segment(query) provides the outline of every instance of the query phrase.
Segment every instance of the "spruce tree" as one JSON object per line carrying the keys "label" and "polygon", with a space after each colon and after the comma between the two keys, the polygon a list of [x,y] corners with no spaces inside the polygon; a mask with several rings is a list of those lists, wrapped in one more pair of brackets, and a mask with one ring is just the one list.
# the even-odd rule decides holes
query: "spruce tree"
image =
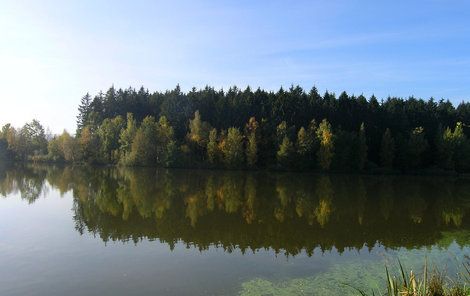
{"label": "spruce tree", "polygon": [[77,117],[77,129],[76,133],[78,137],[79,136],[81,131],[87,124],[91,110],[90,106],[91,102],[91,97],[88,92],[84,97],[82,97],[78,110],[79,113]]}
{"label": "spruce tree", "polygon": [[363,170],[367,161],[367,154],[368,150],[367,141],[365,130],[365,126],[363,122],[360,127],[357,139],[357,168],[360,172],[361,171]]}
{"label": "spruce tree", "polygon": [[380,158],[382,167],[390,169],[393,167],[393,163],[395,155],[395,143],[390,130],[391,129],[387,128],[384,133],[382,138],[381,145]]}

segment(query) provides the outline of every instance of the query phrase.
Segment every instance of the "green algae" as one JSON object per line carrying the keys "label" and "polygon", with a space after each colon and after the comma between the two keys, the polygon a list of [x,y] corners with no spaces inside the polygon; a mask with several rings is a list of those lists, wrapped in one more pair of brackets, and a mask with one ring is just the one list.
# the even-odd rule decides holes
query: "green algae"
{"label": "green algae", "polygon": [[431,247],[412,250],[403,249],[393,250],[387,250],[382,260],[365,259],[355,258],[343,263],[332,264],[327,270],[316,275],[298,278],[293,278],[281,280],[273,280],[262,278],[256,278],[242,283],[240,296],[279,296],[302,295],[322,296],[337,295],[358,295],[360,290],[370,294],[374,293],[379,295],[386,290],[386,282],[385,265],[389,266],[389,270],[398,276],[398,259],[403,263],[405,270],[412,271],[418,275],[423,272],[424,262],[427,261],[429,270],[438,269],[457,281],[459,277],[460,264],[465,256],[470,253],[470,249],[455,242],[468,237],[468,232],[461,231],[451,239],[452,233],[444,233],[442,243]]}

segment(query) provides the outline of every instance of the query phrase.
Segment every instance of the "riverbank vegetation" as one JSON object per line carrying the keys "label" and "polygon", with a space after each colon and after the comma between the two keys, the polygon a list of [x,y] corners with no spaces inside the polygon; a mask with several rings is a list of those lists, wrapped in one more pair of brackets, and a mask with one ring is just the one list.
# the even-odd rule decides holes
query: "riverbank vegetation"
{"label": "riverbank vegetation", "polygon": [[35,120],[18,129],[7,124],[0,130],[0,160],[69,162],[147,166],[247,169],[268,168],[288,170],[394,172],[470,172],[470,143],[469,139],[470,103],[462,103],[455,107],[448,101],[392,98],[380,101],[376,97],[353,96],[343,92],[337,97],[330,91],[321,96],[314,87],[308,93],[298,86],[273,92],[232,87],[228,91],[218,90],[208,87],[183,93],[178,86],[173,90],[151,93],[143,88],[119,90],[112,87],[105,93],[101,92],[93,97],[87,93],[81,100],[78,110],[77,129],[74,135],[66,131],[59,135],[47,135],[40,123]]}

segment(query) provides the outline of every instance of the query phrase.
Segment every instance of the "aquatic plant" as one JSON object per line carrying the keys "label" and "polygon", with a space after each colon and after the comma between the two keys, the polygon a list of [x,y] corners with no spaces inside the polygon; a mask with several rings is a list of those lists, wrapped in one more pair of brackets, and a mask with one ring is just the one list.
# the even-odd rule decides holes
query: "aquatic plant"
{"label": "aquatic plant", "polygon": [[[398,261],[399,267],[399,276],[390,273],[388,267],[385,267],[387,292],[381,294],[380,292],[369,294],[362,290],[351,285],[360,295],[365,296],[371,295],[396,296],[461,296],[470,295],[470,263],[466,262],[462,263],[462,267],[463,271],[458,273],[456,279],[445,276],[445,272],[436,268],[429,275],[428,270],[427,261],[425,261],[423,273],[420,277],[411,270],[408,274],[401,263],[402,262]],[[470,258],[466,257],[467,262]]]}

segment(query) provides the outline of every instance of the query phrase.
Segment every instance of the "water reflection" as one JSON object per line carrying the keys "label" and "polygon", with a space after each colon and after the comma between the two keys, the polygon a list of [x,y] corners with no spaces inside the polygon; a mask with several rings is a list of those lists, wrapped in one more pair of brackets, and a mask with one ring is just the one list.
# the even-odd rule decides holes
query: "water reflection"
{"label": "water reflection", "polygon": [[[138,242],[142,239],[158,240],[169,244],[171,248],[180,241],[203,250],[213,245],[223,247],[227,252],[238,248],[243,252],[269,248],[288,255],[295,255],[304,250],[312,256],[314,249],[329,250],[335,248],[340,252],[350,248],[359,249],[379,243],[388,248],[406,247],[415,248],[445,242],[444,234],[457,229],[470,230],[470,181],[463,178],[366,176],[285,174],[261,172],[236,172],[74,167],[33,166],[0,171],[0,195],[7,196],[16,193],[32,204],[52,188],[63,194],[72,192],[74,200],[74,219],[77,231],[93,233],[104,241],[113,240]],[[462,246],[468,243],[465,235],[458,243]]]}

